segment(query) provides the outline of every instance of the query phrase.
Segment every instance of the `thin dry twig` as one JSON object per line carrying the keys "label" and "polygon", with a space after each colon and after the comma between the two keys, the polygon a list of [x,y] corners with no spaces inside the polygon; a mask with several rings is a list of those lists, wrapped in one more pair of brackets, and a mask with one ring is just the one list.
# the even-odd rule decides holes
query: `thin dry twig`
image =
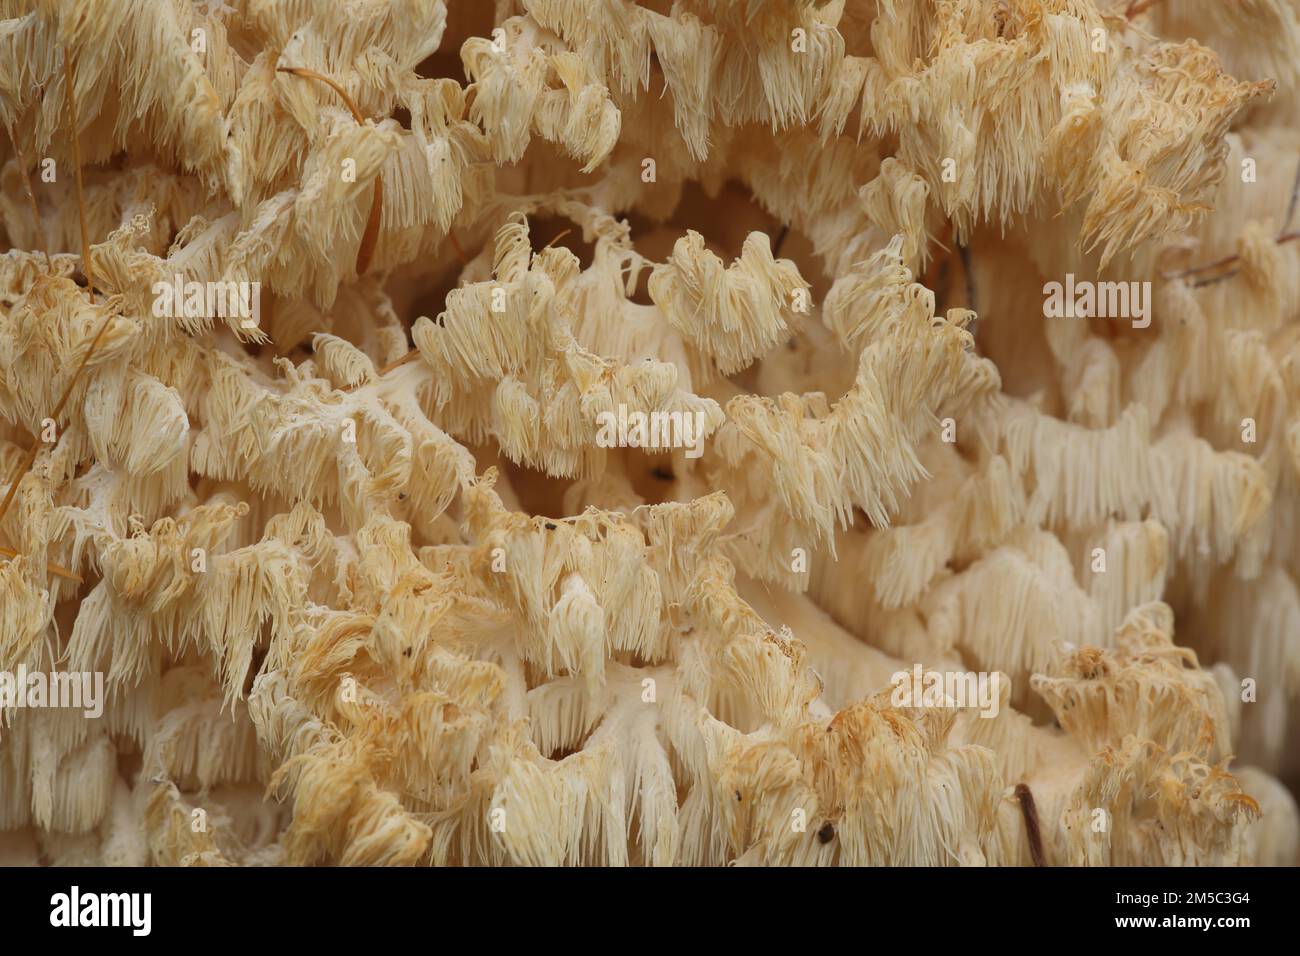
{"label": "thin dry twig", "polygon": [[1042,844],[1041,831],[1035,804],[1032,793],[1026,784],[1020,782],[1015,789],[1015,794],[1020,804],[1022,813],[1025,823],[1030,853],[1034,866],[1042,867],[1046,865]]}
{"label": "thin dry twig", "polygon": [[1282,227],[1281,232],[1285,233],[1290,227],[1293,221],[1296,211],[1298,201],[1300,201],[1300,163],[1298,163],[1296,173],[1293,179],[1293,184],[1286,217]]}
{"label": "thin dry twig", "polygon": [[[1169,274],[1162,274],[1162,278],[1171,279],[1183,278],[1226,267],[1240,261],[1240,254],[1234,254],[1204,265],[1187,269],[1180,272]],[[1240,273],[1240,268],[1233,268],[1219,275],[1195,281],[1190,284],[1194,288],[1199,288],[1221,282],[1234,277]],[[1277,236],[1274,241],[1278,246],[1300,239],[1300,232],[1291,232]]]}
{"label": "thin dry twig", "polygon": [[[1300,196],[1300,164],[1298,164],[1289,200],[1286,217],[1279,233],[1274,240],[1276,244],[1281,245],[1300,239],[1300,231],[1288,231],[1294,218]],[[1240,260],[1240,254],[1233,254],[1208,263],[1169,273],[1161,273],[1161,277],[1166,280],[1175,280],[1227,268]],[[1191,287],[1198,288],[1219,283],[1240,274],[1240,268],[1227,270],[1223,274],[1192,282]]]}
{"label": "thin dry twig", "polygon": [[1131,20],[1148,9],[1164,1],[1162,0],[1131,0],[1125,10],[1125,18]]}
{"label": "thin dry twig", "polygon": [[970,251],[968,246],[963,242],[958,242],[956,246],[959,257],[962,263],[964,284],[966,296],[966,307],[973,311],[978,311],[976,300],[976,290]]}
{"label": "thin dry twig", "polygon": [[465,252],[459,243],[454,233],[448,230],[447,237],[451,243],[458,257],[463,265],[467,265],[469,260]]}
{"label": "thin dry twig", "polygon": [[418,349],[413,349],[398,359],[382,367],[376,371],[376,375],[380,377],[415,360],[421,354]]}
{"label": "thin dry twig", "polygon": [[772,244],[772,254],[774,258],[779,255],[790,228],[789,224],[783,224],[775,240]]}
{"label": "thin dry twig", "polygon": [[79,217],[83,265],[90,302],[94,303],[93,267],[90,254],[87,221],[85,211],[83,180],[74,84],[75,80],[75,62],[73,57],[65,55],[64,62],[67,100],[70,118],[75,177],[80,213]]}
{"label": "thin dry twig", "polygon": [[[417,348],[412,350],[395,360],[377,369],[375,373],[375,379],[380,378],[392,371],[416,360],[421,354]],[[360,385],[350,385],[339,389],[339,391],[348,392],[355,390]]]}
{"label": "thin dry twig", "polygon": [[36,239],[45,259],[47,270],[52,270],[52,264],[45,238],[37,201],[31,183],[26,155],[8,123],[6,121],[5,128],[18,160],[19,169],[33,222]]}
{"label": "thin dry twig", "polygon": [[572,228],[567,228],[558,233],[547,242],[543,248],[551,248],[557,242],[565,236],[572,232]]}
{"label": "thin dry twig", "polygon": [[[56,563],[48,562],[46,565],[47,570],[56,575],[72,581],[78,584],[83,583],[83,578],[70,569]],[[4,556],[12,559],[20,556],[18,552],[11,548],[0,546],[0,556]]]}
{"label": "thin dry twig", "polygon": [[[75,63],[71,57],[65,57],[64,66],[70,119],[82,247],[83,267],[86,276],[89,299],[94,303],[94,278],[89,246],[87,216],[82,175],[74,89]],[[114,316],[109,310],[49,417],[57,423],[83,371],[97,348]],[[8,490],[0,506],[0,523],[13,503],[21,477],[31,469],[42,443],[34,440],[28,451],[11,476]],[[57,574],[71,577],[79,582],[80,578],[73,573],[48,563],[47,568]],[[13,558],[18,555],[10,549],[1,549],[0,553]]]}
{"label": "thin dry twig", "polygon": [[[357,254],[355,269],[358,276],[363,275],[368,269],[377,244],[383,201],[382,177],[376,173],[372,196],[372,203]],[[365,121],[356,104],[340,84],[328,76],[306,68],[290,67],[279,67],[276,71],[323,82],[336,92],[343,101],[359,125],[363,125]]]}

